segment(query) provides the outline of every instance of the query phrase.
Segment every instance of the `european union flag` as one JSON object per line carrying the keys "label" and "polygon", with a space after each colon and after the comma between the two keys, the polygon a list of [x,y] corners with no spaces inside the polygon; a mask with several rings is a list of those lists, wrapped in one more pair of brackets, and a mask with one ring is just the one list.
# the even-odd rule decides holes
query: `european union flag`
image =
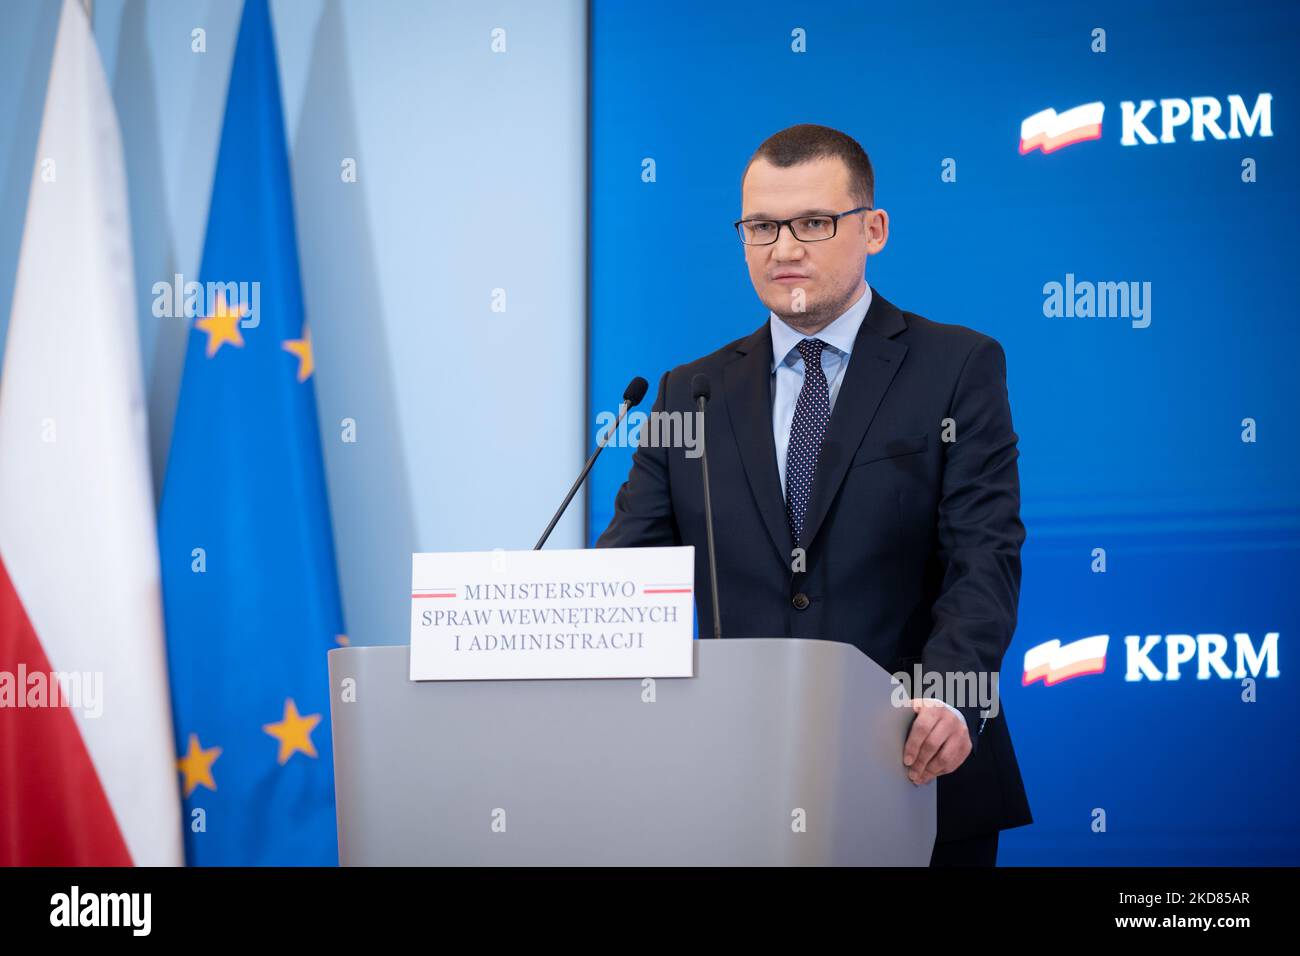
{"label": "european union flag", "polygon": [[234,56],[201,269],[201,311],[191,328],[160,511],[164,599],[178,765],[185,804],[187,860],[192,864],[336,865],[337,861],[326,652],[345,642],[314,393],[311,333],[305,321],[274,39],[266,0],[246,0]]}

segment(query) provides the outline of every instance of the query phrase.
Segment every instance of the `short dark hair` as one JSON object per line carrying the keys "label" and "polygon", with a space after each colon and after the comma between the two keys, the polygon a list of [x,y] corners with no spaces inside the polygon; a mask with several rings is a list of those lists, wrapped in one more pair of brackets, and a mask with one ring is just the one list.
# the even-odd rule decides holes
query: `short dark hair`
{"label": "short dark hair", "polygon": [[742,176],[742,185],[751,165],[761,157],[777,167],[788,167],[823,158],[839,158],[848,168],[850,191],[856,203],[871,207],[874,203],[874,171],[867,153],[855,139],[836,129],[814,124],[799,124],[780,131],[767,138],[758,148],[750,159]]}

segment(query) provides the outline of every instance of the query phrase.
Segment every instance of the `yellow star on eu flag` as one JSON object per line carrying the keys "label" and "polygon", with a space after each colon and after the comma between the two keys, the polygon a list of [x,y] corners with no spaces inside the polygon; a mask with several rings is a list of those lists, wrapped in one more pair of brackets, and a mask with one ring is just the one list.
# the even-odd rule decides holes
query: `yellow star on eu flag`
{"label": "yellow star on eu flag", "polygon": [[295,752],[302,752],[313,758],[318,756],[311,739],[311,732],[321,720],[321,714],[300,715],[292,698],[286,700],[283,721],[263,725],[263,730],[280,742],[278,761],[282,766]]}
{"label": "yellow star on eu flag", "polygon": [[185,776],[184,790],[185,796],[189,797],[200,784],[215,792],[216,786],[212,774],[212,765],[222,752],[220,746],[204,750],[200,745],[198,735],[192,733],[189,738],[187,754],[177,761],[178,768]]}
{"label": "yellow star on eu flag", "polygon": [[282,348],[299,358],[299,365],[297,375],[297,382],[305,382],[311,375],[314,369],[314,358],[312,348],[310,329],[304,324],[302,338],[295,340],[287,340],[282,343]]}
{"label": "yellow star on eu flag", "polygon": [[241,347],[245,344],[238,327],[243,314],[241,307],[237,306],[233,309],[227,304],[224,296],[219,290],[215,296],[212,314],[196,321],[196,326],[208,334],[206,354],[210,359],[224,343],[229,343],[236,347]]}

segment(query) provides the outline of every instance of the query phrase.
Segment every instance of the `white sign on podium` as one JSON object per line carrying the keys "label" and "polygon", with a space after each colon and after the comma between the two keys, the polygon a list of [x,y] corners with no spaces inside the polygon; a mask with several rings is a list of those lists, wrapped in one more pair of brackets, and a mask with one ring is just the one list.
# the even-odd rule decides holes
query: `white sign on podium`
{"label": "white sign on podium", "polygon": [[505,551],[413,554],[410,680],[693,677],[694,547],[675,547],[536,551]]}

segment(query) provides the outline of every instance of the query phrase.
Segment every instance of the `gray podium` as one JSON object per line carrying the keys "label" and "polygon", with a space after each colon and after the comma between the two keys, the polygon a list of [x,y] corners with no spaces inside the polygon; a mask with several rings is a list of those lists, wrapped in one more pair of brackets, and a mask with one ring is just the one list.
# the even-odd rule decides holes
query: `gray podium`
{"label": "gray podium", "polygon": [[913,712],[890,705],[890,675],[850,644],[790,639],[697,640],[695,678],[411,682],[407,646],[340,648],[328,654],[340,857],[342,865],[928,865],[935,834],[935,782],[919,788],[908,781],[900,757]]}

